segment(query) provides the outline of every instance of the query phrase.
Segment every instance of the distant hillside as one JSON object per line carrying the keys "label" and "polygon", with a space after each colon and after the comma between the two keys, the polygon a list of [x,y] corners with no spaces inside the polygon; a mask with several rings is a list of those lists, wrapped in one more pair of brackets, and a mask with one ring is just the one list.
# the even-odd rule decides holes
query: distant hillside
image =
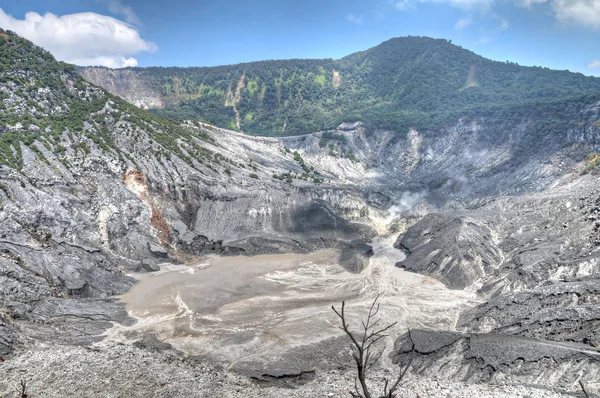
{"label": "distant hillside", "polygon": [[332,128],[341,122],[364,121],[368,127],[392,129],[404,133],[408,128],[435,129],[441,124],[474,111],[480,115],[498,114],[498,107],[520,108],[568,97],[600,92],[600,79],[566,71],[557,71],[539,67],[526,67],[513,63],[491,61],[442,39],[419,37],[405,37],[392,39],[366,51],[356,53],[339,60],[302,60],[268,61],[218,67],[192,68],[157,67],[116,70],[97,68],[84,68],[80,70],[87,79],[132,102],[153,109],[157,114],[176,119],[201,119],[217,125],[258,135],[277,136],[300,134]]}
{"label": "distant hillside", "polygon": [[[41,158],[45,159],[44,149],[64,158],[67,154],[67,146],[76,152],[87,154],[93,146],[107,152],[121,161],[130,156],[123,151],[122,138],[122,131],[117,134],[104,118],[108,104],[122,115],[119,121],[131,123],[135,127],[153,126],[148,132],[151,144],[144,143],[144,153],[155,151],[160,154],[169,151],[191,164],[191,156],[198,160],[208,155],[208,151],[198,144],[205,136],[191,133],[178,124],[143,111],[95,86],[84,80],[75,70],[73,66],[56,60],[50,53],[11,32],[0,29],[0,165],[6,165],[19,170],[24,167],[23,150],[27,148],[33,151]],[[69,141],[64,138],[67,130]]]}

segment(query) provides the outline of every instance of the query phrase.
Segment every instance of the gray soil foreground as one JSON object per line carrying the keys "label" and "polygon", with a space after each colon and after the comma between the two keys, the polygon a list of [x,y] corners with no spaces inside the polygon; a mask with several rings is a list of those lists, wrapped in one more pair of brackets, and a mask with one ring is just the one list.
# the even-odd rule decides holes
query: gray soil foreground
{"label": "gray soil foreground", "polygon": [[[260,382],[197,359],[183,359],[169,350],[161,351],[154,347],[143,347],[127,345],[108,345],[91,349],[69,346],[49,346],[22,353],[12,360],[0,363],[0,398],[20,397],[16,390],[21,380],[27,380],[31,398],[72,397],[241,397],[245,398],[260,397],[349,397],[348,388],[353,385],[353,369],[342,365],[338,369],[301,375],[292,379],[283,378]],[[489,398],[547,398],[576,396],[561,392],[524,386],[471,384],[426,379],[409,376],[402,385],[396,398],[462,398],[466,397]],[[378,369],[372,380],[377,380],[386,374],[393,375],[389,370]]]}

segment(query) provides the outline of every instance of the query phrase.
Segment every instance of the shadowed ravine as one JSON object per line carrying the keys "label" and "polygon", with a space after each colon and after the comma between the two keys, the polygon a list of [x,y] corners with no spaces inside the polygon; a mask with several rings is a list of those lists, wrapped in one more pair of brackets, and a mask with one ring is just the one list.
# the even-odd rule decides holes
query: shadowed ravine
{"label": "shadowed ravine", "polygon": [[208,257],[204,260],[186,265],[165,267],[161,273],[137,275],[141,282],[121,299],[127,303],[128,313],[138,321],[131,327],[118,326],[109,332],[111,340],[127,340],[132,331],[156,334],[158,338],[191,355],[206,355],[229,364],[242,360],[269,362],[278,360],[278,354],[290,348],[309,345],[340,334],[335,317],[329,307],[346,299],[350,313],[361,315],[377,294],[381,293],[382,317],[387,322],[400,321],[395,333],[402,332],[405,327],[425,327],[433,329],[453,329],[460,310],[476,301],[475,294],[449,289],[434,279],[405,271],[393,266],[405,256],[392,246],[395,237],[379,237],[373,242],[374,254],[367,269],[360,274],[349,273],[336,263],[337,254],[334,250],[321,251],[310,254],[265,255],[252,257]]}

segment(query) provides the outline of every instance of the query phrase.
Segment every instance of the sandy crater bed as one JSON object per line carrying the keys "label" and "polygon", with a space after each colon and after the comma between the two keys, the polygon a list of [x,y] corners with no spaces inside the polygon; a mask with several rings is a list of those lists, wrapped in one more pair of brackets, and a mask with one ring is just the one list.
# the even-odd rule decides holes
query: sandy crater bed
{"label": "sandy crater bed", "polygon": [[453,328],[460,310],[477,302],[476,294],[464,291],[450,290],[434,279],[404,271],[394,265],[405,256],[392,246],[395,236],[377,238],[373,243],[374,254],[367,269],[360,274],[349,273],[337,264],[338,251],[326,250],[308,254],[294,254],[226,257],[210,256],[198,262],[185,265],[170,265],[157,274],[141,274],[135,276],[141,281],[128,293],[120,298],[127,304],[129,314],[138,320],[133,326],[117,326],[109,332],[108,341],[133,342],[142,334],[152,334],[188,355],[205,356],[230,366],[242,361],[252,361],[265,364],[275,362],[288,350],[311,346],[340,335],[337,319],[331,310],[331,305],[346,300],[351,319],[357,324],[376,295],[381,294],[381,317],[387,322],[400,322],[393,334],[402,333],[406,327]]}

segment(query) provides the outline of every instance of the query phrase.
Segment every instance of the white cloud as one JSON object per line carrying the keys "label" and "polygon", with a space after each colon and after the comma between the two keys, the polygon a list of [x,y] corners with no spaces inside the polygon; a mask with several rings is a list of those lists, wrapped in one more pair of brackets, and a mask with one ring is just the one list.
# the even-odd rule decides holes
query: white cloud
{"label": "white cloud", "polygon": [[471,17],[466,17],[458,20],[454,26],[455,29],[460,30],[464,29],[471,25],[472,23],[473,22]]}
{"label": "white cloud", "polygon": [[587,68],[591,70],[595,69],[599,69],[600,67],[600,59],[594,59],[594,60],[590,62],[587,66]]}
{"label": "white cloud", "polygon": [[[520,7],[532,9],[543,5],[552,13],[556,20],[563,22],[600,30],[600,0],[511,0],[512,3]],[[426,3],[435,4],[446,4],[458,8],[471,10],[478,9],[484,13],[490,10],[494,4],[502,4],[508,0],[402,0],[388,0],[389,3],[394,5],[397,9],[403,11],[416,9],[417,5]],[[506,29],[510,26],[506,20],[502,20],[498,27],[501,31]]]}
{"label": "white cloud", "polygon": [[132,57],[118,56],[95,56],[97,57],[75,58],[67,62],[77,65],[82,66],[96,66],[101,65],[110,68],[117,68],[134,67],[138,66],[138,62],[136,58]]}
{"label": "white cloud", "polygon": [[537,4],[540,4],[548,2],[548,0],[516,0],[516,4],[522,7],[529,8]]}
{"label": "white cloud", "polygon": [[570,22],[592,28],[600,29],[600,0],[552,0],[552,5],[556,18],[561,21]]}
{"label": "white cloud", "polygon": [[482,8],[488,8],[495,0],[399,0],[394,2],[396,8],[402,11],[415,8],[416,4],[430,3],[439,4],[446,4],[463,9]]}
{"label": "white cloud", "polygon": [[131,7],[122,3],[121,0],[95,0],[101,3],[105,4],[110,12],[116,15],[124,17],[126,22],[137,26],[141,26],[143,25]]}
{"label": "white cloud", "polygon": [[130,56],[143,52],[151,52],[157,49],[156,45],[141,38],[138,31],[130,25],[114,18],[93,13],[81,13],[58,16],[48,13],[42,16],[34,12],[27,13],[24,19],[20,20],[8,15],[0,7],[0,27],[13,31],[49,51],[59,60],[83,66],[92,65],[100,65],[113,68],[131,66],[137,66],[137,59]]}
{"label": "white cloud", "polygon": [[531,8],[536,5],[543,4],[549,4],[552,10],[554,17],[559,21],[596,29],[600,29],[600,0],[516,0],[516,4],[522,7]]}
{"label": "white cloud", "polygon": [[364,20],[362,16],[357,16],[351,13],[349,13],[348,15],[347,13],[346,20],[347,20],[353,23],[358,24],[362,24]]}
{"label": "white cloud", "polygon": [[401,0],[395,2],[395,6],[398,10],[403,11],[416,8],[414,6],[414,1],[412,0]]}
{"label": "white cloud", "polygon": [[482,7],[480,6],[486,7],[490,6],[494,0],[431,0],[434,2],[440,3],[445,2],[449,3],[454,6],[458,7],[463,8]]}
{"label": "white cloud", "polygon": [[455,23],[454,28],[457,30],[463,30],[476,23],[480,25],[484,24],[497,23],[497,27],[496,29],[501,31],[509,28],[509,22],[504,18],[492,12],[493,13],[484,13],[477,21],[471,16],[464,17],[460,19]]}

